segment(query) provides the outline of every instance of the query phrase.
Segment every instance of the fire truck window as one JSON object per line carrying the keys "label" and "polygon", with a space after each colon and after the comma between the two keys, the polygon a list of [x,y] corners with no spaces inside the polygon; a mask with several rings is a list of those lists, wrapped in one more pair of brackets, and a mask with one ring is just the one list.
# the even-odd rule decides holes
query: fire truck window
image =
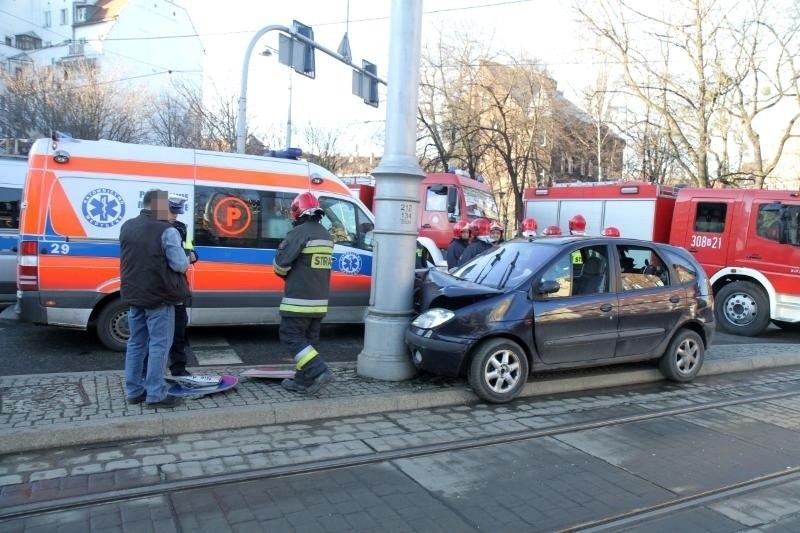
{"label": "fire truck window", "polygon": [[724,232],[724,228],[727,209],[727,203],[711,202],[699,202],[697,205],[696,219],[694,225],[694,231],[716,233],[720,233]]}
{"label": "fire truck window", "polygon": [[440,185],[428,186],[426,193],[425,210],[430,211],[440,211],[444,212],[447,211],[448,189],[446,186]]}
{"label": "fire truck window", "polygon": [[[769,204],[761,204],[758,208],[758,215],[756,227],[756,232],[759,237],[778,242],[784,242],[794,244],[798,244],[798,210],[800,210],[800,206],[785,206],[775,203]],[[783,239],[781,234],[783,232]]]}
{"label": "fire truck window", "polygon": [[629,246],[617,246],[618,255],[620,259],[621,269],[621,285],[623,291],[646,289],[668,285],[670,281],[669,271],[664,262],[654,249],[642,246]]}
{"label": "fire truck window", "polygon": [[19,227],[19,206],[21,195],[21,189],[13,188],[0,187],[0,230],[17,230]]}

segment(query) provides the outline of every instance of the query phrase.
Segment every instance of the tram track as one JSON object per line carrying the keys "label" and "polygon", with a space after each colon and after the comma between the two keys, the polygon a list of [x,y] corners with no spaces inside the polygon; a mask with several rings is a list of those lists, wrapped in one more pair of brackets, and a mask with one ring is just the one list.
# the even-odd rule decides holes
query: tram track
{"label": "tram track", "polygon": [[[59,498],[0,508],[0,522],[42,514],[123,502],[184,491],[269,479],[303,475],[388,462],[403,459],[412,459],[437,454],[557,436],[565,434],[665,418],[739,405],[783,399],[799,395],[800,390],[790,390],[714,401],[698,405],[667,408],[644,413],[515,432],[412,447],[399,450],[377,451],[370,453],[232,473],[226,473],[161,482],[157,484]],[[757,489],[759,484],[772,483],[800,476],[800,468],[784,470],[737,484],[690,496],[672,499],[645,509],[640,509],[580,525],[580,529],[603,528],[610,524],[643,520],[649,515],[668,512],[678,506],[702,505],[702,498],[722,497],[728,491]],[[570,527],[567,531],[578,530]]]}

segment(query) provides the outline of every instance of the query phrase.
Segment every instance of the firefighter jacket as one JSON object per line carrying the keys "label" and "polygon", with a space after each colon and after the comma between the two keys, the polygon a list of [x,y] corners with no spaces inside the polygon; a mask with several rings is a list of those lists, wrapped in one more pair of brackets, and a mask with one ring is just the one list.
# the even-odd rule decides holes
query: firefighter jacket
{"label": "firefighter jacket", "polygon": [[479,239],[475,239],[468,245],[460,257],[459,266],[463,265],[473,258],[478,256],[492,248],[492,245]]}
{"label": "firefighter jacket", "polygon": [[279,308],[281,316],[323,317],[327,312],[331,270],[333,258],[333,242],[328,231],[314,218],[305,218],[291,230],[280,244],[276,253],[273,265],[275,273],[285,279],[284,295]]}

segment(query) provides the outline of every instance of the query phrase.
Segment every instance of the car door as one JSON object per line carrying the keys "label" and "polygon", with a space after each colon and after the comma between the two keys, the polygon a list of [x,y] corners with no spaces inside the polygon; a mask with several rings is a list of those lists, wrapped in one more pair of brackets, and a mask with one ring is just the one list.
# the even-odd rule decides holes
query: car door
{"label": "car door", "polygon": [[674,275],[655,247],[644,245],[628,245],[620,244],[615,247],[621,266],[619,290],[619,338],[616,351],[616,357],[632,356],[652,353],[658,346],[674,329],[681,317],[687,305],[685,287],[679,279],[673,279]]}
{"label": "car door", "polygon": [[617,341],[618,304],[616,294],[609,291],[609,248],[605,245],[595,245],[566,250],[545,269],[540,281],[558,281],[560,288],[559,292],[539,297],[534,301],[534,342],[542,361],[547,364],[558,364],[614,358]]}

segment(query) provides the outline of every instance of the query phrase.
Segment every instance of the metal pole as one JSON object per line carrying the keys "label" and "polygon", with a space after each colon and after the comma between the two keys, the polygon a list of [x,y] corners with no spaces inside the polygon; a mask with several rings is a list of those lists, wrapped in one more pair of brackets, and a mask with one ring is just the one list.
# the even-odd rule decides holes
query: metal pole
{"label": "metal pole", "polygon": [[292,82],[293,72],[290,68],[289,71],[288,100],[288,115],[287,119],[286,140],[286,148],[291,147],[292,129]]}
{"label": "metal pole", "polygon": [[246,99],[248,75],[249,63],[252,52],[259,38],[268,32],[276,30],[291,33],[288,27],[277,25],[270,25],[258,31],[251,40],[246,50],[243,62],[240,90],[240,95],[238,103],[236,150],[237,153],[245,153],[246,131]]}
{"label": "metal pole", "polygon": [[383,158],[373,173],[376,177],[374,251],[370,305],[365,320],[364,348],[358,357],[357,370],[361,376],[394,381],[408,379],[415,374],[404,341],[404,334],[411,320],[419,197],[419,183],[425,176],[416,159],[416,128],[421,40],[422,0],[393,0],[392,4],[387,104],[386,139]]}

